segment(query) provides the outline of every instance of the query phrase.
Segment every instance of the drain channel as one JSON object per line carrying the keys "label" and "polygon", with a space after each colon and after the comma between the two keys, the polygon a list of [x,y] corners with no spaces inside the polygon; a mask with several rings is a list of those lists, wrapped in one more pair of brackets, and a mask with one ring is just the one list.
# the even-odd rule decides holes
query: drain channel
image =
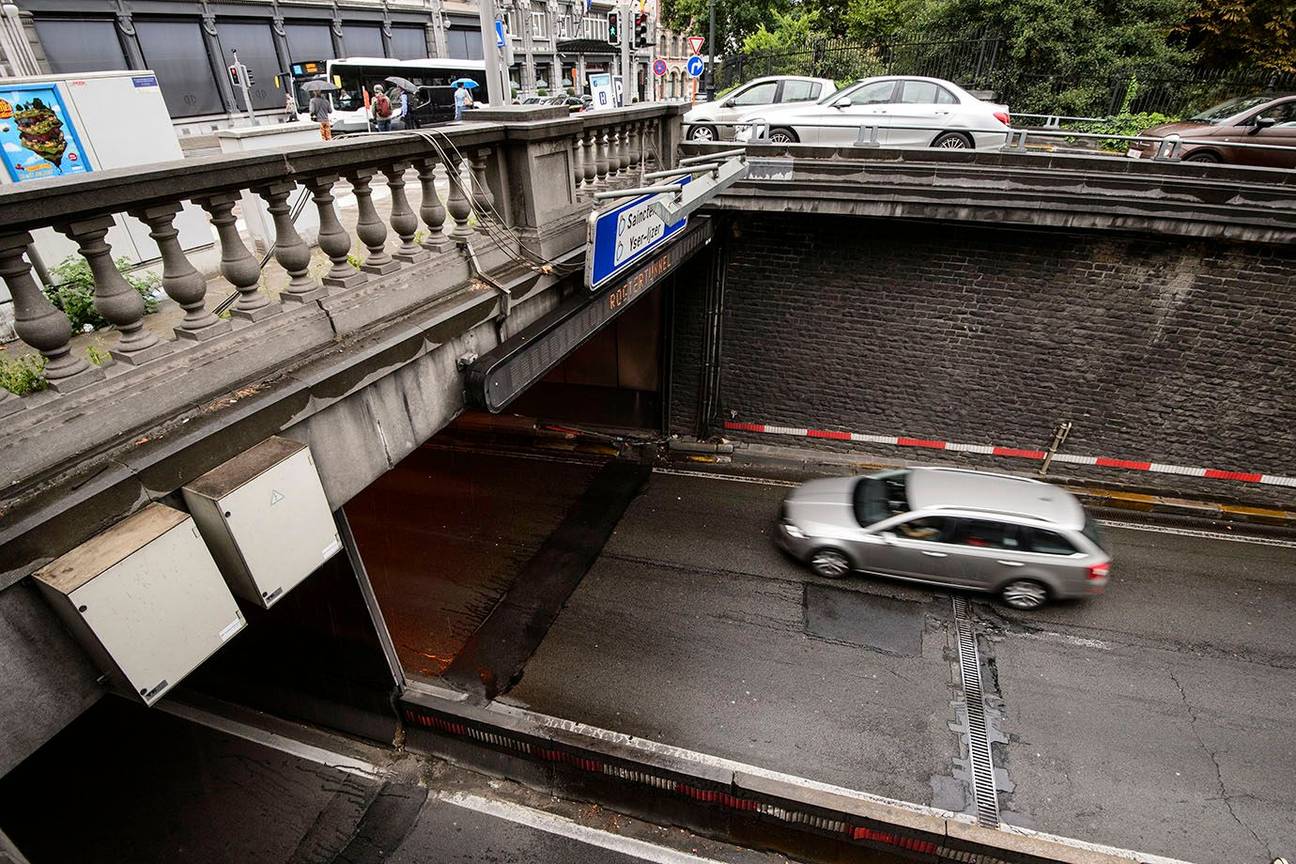
{"label": "drain channel", "polygon": [[965,699],[967,723],[966,730],[977,822],[984,827],[1000,827],[998,803],[982,687],[979,657],[967,600],[955,596],[953,603],[962,687]]}

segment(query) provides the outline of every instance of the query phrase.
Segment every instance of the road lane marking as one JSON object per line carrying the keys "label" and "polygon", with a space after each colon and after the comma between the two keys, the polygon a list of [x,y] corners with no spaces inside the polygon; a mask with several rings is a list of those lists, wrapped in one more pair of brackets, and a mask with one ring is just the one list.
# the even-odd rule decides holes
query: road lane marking
{"label": "road lane marking", "polygon": [[335,752],[290,738],[271,731],[225,717],[179,702],[167,700],[158,704],[156,708],[169,714],[255,744],[350,774],[370,779],[387,777],[392,773],[389,769],[367,761]]}
{"label": "road lane marking", "polygon": [[1283,548],[1296,548],[1296,540],[1289,540],[1256,536],[1243,536],[1217,531],[1145,524],[1111,520],[1098,520],[1099,524],[1105,527],[1192,537],[1198,538],[1265,545]]}
{"label": "road lane marking", "polygon": [[750,477],[690,470],[655,467],[652,473],[674,476],[692,477],[706,479],[789,488],[794,488],[803,484],[800,482]]}
{"label": "road lane marking", "polygon": [[464,792],[442,792],[437,794],[437,799],[448,804],[582,843],[658,864],[721,864],[716,859],[706,858],[584,825],[565,817],[511,802],[490,799]]}
{"label": "road lane marking", "polygon": [[1006,635],[1014,637],[1033,639],[1042,641],[1055,642],[1059,641],[1074,646],[1105,650],[1111,650],[1112,646],[1109,642],[1060,633],[1053,631],[1031,632],[1005,631]]}

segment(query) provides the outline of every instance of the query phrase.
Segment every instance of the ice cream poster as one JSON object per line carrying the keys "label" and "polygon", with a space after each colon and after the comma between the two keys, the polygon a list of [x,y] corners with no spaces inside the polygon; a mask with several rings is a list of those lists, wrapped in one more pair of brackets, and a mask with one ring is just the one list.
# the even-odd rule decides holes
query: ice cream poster
{"label": "ice cream poster", "polygon": [[3,149],[3,161],[11,179],[17,182],[92,172],[76,129],[55,86],[51,85],[0,87],[0,145]]}

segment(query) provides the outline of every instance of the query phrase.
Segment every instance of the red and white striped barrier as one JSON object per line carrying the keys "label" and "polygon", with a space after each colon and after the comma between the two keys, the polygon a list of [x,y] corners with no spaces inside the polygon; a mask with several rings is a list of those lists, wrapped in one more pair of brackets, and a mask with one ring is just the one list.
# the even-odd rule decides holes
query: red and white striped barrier
{"label": "red and white striped barrier", "polygon": [[[768,424],[724,421],[725,430],[910,447],[1028,459],[1042,462],[1047,451],[988,445],[966,444],[935,440],[794,427],[776,426]],[[1296,487],[1296,478],[1255,472],[1233,471],[1209,468],[1183,466],[1099,456],[1086,456],[1056,453],[1051,460],[1056,463],[1084,465],[1252,483]]]}

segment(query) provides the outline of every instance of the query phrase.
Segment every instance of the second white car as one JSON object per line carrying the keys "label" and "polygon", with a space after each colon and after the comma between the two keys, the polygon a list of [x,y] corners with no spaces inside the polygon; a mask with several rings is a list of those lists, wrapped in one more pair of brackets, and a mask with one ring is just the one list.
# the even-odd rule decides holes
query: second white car
{"label": "second white car", "polygon": [[756,79],[711,102],[699,104],[684,116],[685,134],[689,140],[704,142],[733,138],[733,121],[757,107],[771,109],[813,102],[837,89],[831,80],[796,76],[775,76]]}
{"label": "second white car", "polygon": [[772,143],[800,143],[840,146],[872,140],[875,128],[877,144],[883,147],[933,147],[945,149],[996,149],[1005,145],[1011,120],[1007,106],[983,101],[952,82],[934,78],[902,76],[867,78],[804,107],[774,112],[749,111],[737,121],[736,140],[743,142],[761,136]]}

